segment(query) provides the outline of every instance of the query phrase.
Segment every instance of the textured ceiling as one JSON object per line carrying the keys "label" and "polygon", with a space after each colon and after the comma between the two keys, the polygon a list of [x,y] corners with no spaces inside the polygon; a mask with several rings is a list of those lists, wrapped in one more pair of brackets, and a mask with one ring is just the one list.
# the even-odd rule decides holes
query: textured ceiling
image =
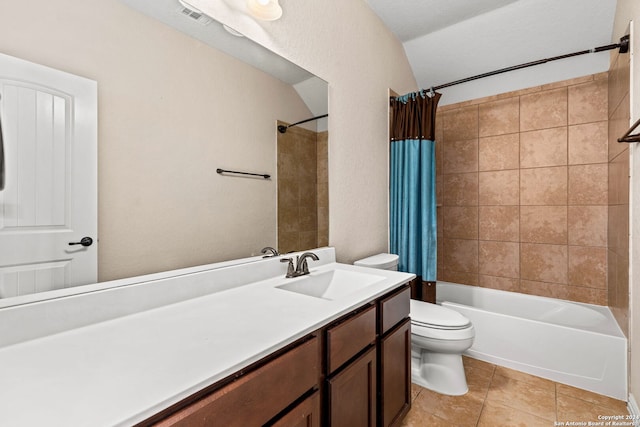
{"label": "textured ceiling", "polygon": [[[365,0],[403,44],[409,61],[419,86],[425,88],[510,66],[600,46],[611,43],[616,0],[388,0]],[[607,53],[588,55],[599,57],[564,63],[574,68],[573,75],[584,75],[607,70],[609,57]],[[572,75],[564,70],[561,78]]]}

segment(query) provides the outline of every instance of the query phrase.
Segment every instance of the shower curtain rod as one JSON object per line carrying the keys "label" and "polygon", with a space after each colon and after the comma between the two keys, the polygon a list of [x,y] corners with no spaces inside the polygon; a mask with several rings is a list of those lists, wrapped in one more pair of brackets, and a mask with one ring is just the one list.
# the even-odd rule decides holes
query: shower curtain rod
{"label": "shower curtain rod", "polygon": [[517,70],[553,61],[581,55],[591,53],[595,53],[619,48],[619,53],[627,53],[629,48],[629,35],[626,35],[620,38],[620,43],[602,46],[591,49],[553,57],[530,62],[501,69],[458,80],[448,83],[430,87],[427,91],[432,94],[434,91],[456,85],[483,78],[503,73]]}
{"label": "shower curtain rod", "polygon": [[288,125],[287,126],[281,125],[278,126],[278,131],[281,133],[286,133],[286,132],[289,127],[293,127],[307,122],[317,120],[326,117],[328,117],[328,113],[323,115],[317,116]]}

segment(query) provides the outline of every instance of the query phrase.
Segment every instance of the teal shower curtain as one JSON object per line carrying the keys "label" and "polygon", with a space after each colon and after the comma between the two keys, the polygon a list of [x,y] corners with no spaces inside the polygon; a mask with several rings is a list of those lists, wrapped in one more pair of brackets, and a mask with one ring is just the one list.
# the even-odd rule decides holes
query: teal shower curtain
{"label": "teal shower curtain", "polygon": [[435,115],[438,101],[441,95],[437,93],[430,95],[422,91],[391,99],[393,115],[391,130],[390,201],[390,246],[391,252],[399,255],[399,270],[416,274],[423,281],[435,281],[437,266],[437,228],[436,205],[435,160]]}

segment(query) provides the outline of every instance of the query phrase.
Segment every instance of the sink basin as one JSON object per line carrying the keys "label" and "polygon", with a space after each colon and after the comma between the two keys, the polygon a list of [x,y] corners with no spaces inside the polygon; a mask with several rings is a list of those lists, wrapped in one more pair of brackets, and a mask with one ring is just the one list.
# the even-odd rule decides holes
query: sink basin
{"label": "sink basin", "polygon": [[337,269],[324,272],[316,273],[293,279],[284,279],[290,281],[276,288],[288,291],[303,294],[308,296],[330,300],[334,300],[361,290],[385,279],[384,276],[377,275]]}

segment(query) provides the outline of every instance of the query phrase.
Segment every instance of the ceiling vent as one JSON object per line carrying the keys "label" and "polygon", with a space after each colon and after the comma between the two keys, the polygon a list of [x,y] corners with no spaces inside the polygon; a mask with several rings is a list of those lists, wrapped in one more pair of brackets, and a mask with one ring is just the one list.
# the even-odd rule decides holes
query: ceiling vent
{"label": "ceiling vent", "polygon": [[211,21],[211,19],[200,11],[194,8],[182,0],[178,0],[181,6],[178,9],[179,13],[197,22],[202,25],[208,25]]}

